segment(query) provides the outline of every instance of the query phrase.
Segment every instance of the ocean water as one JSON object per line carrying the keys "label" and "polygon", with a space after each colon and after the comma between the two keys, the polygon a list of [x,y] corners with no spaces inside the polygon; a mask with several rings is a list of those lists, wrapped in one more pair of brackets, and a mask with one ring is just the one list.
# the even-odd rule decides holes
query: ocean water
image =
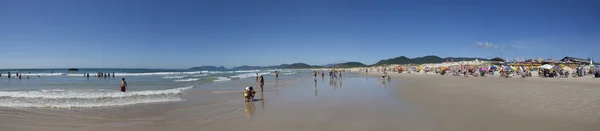
{"label": "ocean water", "polygon": [[[136,104],[174,102],[185,101],[182,96],[186,91],[193,90],[206,90],[215,92],[237,89],[243,89],[243,87],[233,87],[225,83],[234,82],[254,84],[256,74],[263,75],[266,79],[274,76],[274,70],[251,70],[229,71],[208,71],[186,70],[148,69],[81,69],[78,71],[70,72],[65,69],[6,69],[0,71],[2,75],[0,78],[0,107],[66,108],[86,108],[119,106]],[[297,77],[303,71],[291,70],[278,70],[280,72],[280,77],[286,77],[290,78]],[[125,78],[128,84],[127,92],[120,92],[121,78]],[[110,73],[111,77],[104,78],[105,77],[96,77],[97,72]],[[22,78],[15,77],[16,73],[22,74]],[[7,72],[12,73],[12,78],[8,78]],[[88,78],[83,75],[88,72],[91,76]],[[203,85],[212,85],[214,88],[209,88]],[[243,86],[241,83],[233,86]],[[304,75],[311,73],[306,71]],[[112,77],[114,71],[116,77]]]}

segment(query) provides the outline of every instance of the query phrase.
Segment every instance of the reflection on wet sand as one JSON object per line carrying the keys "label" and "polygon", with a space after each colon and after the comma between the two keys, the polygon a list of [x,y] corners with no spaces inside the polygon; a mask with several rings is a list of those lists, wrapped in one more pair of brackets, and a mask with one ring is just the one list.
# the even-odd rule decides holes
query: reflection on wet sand
{"label": "reflection on wet sand", "polygon": [[245,114],[248,119],[252,119],[253,116],[255,111],[255,107],[254,102],[245,102]]}
{"label": "reflection on wet sand", "polygon": [[260,101],[261,107],[261,109],[264,113],[265,109],[265,103],[264,105],[265,98],[264,97],[264,93],[261,93],[260,98],[261,99]]}
{"label": "reflection on wet sand", "polygon": [[316,83],[315,82],[314,89],[314,95],[315,97],[318,96],[318,91]]}
{"label": "reflection on wet sand", "polygon": [[[276,96],[279,96],[279,79],[276,79],[275,82]],[[262,95],[262,94],[261,93],[261,95]],[[261,99],[262,99],[262,98],[261,97]]]}
{"label": "reflection on wet sand", "polygon": [[324,77],[322,77],[322,84],[324,84]]}
{"label": "reflection on wet sand", "polygon": [[339,82],[339,87],[342,88],[342,79],[340,77]]}

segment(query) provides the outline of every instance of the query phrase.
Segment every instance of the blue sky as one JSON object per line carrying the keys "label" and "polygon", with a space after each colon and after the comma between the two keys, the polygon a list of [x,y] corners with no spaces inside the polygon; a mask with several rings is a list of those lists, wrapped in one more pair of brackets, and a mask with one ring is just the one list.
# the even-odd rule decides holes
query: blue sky
{"label": "blue sky", "polygon": [[387,1],[367,0],[215,0],[203,1],[157,0],[0,0],[0,68],[63,68],[67,67],[134,68],[186,68],[203,65],[222,65],[228,67],[243,65],[275,65],[285,63],[303,62],[318,65],[344,61],[356,61],[372,64],[380,60],[399,56],[416,57],[427,55],[437,55],[443,57],[481,57],[490,58],[498,56],[513,59],[518,56],[527,58],[536,57],[560,59],[565,56],[600,59],[600,2],[596,0],[586,1],[549,0],[539,1],[481,1],[446,1],[411,1],[391,0]]}

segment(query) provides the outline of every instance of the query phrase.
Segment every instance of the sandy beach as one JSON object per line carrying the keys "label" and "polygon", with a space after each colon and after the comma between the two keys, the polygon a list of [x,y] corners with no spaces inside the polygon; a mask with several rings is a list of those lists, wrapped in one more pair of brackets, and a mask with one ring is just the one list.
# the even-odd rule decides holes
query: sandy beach
{"label": "sandy beach", "polygon": [[[600,129],[600,80],[590,78],[582,79],[546,79],[538,78],[516,79],[502,79],[495,77],[461,77],[391,73],[392,80],[380,80],[373,74],[347,74],[340,80],[330,80],[328,76],[324,78],[319,77],[317,83],[313,83],[310,73],[303,73],[308,77],[295,79],[284,79],[277,81],[267,81],[265,93],[258,93],[254,102],[244,102],[237,91],[212,92],[192,91],[183,94],[187,101],[178,103],[137,105],[107,108],[73,109],[0,108],[0,131],[11,131],[53,130],[57,131],[104,130],[158,131],[167,130],[175,131],[202,130],[210,131],[215,130],[250,130],[331,131],[354,130],[360,131],[373,130],[440,131],[504,131],[508,130],[521,131],[596,131]],[[209,100],[199,96],[212,95]],[[231,83],[230,86],[239,86],[239,83]]]}

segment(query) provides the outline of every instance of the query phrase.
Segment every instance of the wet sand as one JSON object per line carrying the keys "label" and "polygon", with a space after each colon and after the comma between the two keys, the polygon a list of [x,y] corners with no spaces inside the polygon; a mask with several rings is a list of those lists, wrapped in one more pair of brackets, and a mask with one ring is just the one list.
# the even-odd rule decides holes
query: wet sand
{"label": "wet sand", "polygon": [[[54,130],[58,131],[103,130],[163,131],[214,130],[289,130],[293,131],[380,130],[435,131],[504,131],[508,130],[547,131],[596,131],[600,129],[600,106],[600,84],[592,80],[581,82],[566,80],[534,80],[486,78],[470,78],[423,75],[394,74],[390,81],[359,75],[349,75],[341,80],[331,81],[327,76],[323,79],[319,78],[316,85],[310,77],[293,80],[285,80],[267,83],[264,93],[258,93],[254,102],[243,102],[240,93],[234,91],[210,92],[197,91],[185,93],[186,102],[162,104],[154,104],[92,109],[28,109],[0,108],[0,130],[5,131]],[[210,95],[209,99],[200,96]]]}
{"label": "wet sand", "polygon": [[406,81],[395,85],[398,89],[397,95],[402,99],[407,101],[426,112],[425,118],[430,122],[434,123],[432,130],[447,131],[504,131],[508,130],[523,131],[595,131],[600,130],[600,79],[587,78],[579,79],[572,78],[564,79],[542,78],[537,77],[527,78],[512,78],[506,79],[495,76],[489,77],[464,77],[429,75],[399,74],[392,74],[392,79]]}

